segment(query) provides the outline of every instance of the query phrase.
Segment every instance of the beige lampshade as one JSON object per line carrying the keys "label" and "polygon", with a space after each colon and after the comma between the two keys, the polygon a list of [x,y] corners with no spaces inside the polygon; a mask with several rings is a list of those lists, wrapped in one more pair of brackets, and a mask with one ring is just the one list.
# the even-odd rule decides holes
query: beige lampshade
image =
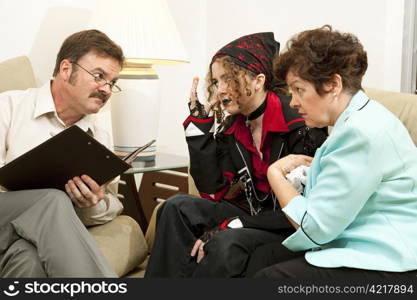
{"label": "beige lampshade", "polygon": [[[129,152],[153,139],[157,139],[160,103],[158,75],[151,65],[158,64],[172,64],[187,63],[188,59],[175,23],[165,0],[97,0],[97,7],[93,12],[88,28],[101,30],[122,47],[126,60],[118,82],[123,92],[112,95],[111,112],[114,146],[116,151]],[[156,144],[146,149],[143,158],[150,159],[155,158]]]}
{"label": "beige lampshade", "polygon": [[124,52],[126,59],[126,65],[121,75],[128,75],[135,72],[152,72],[153,70],[146,70],[150,65],[157,64],[170,64],[187,63],[188,59],[180,36],[167,4],[165,0],[101,0],[97,2],[97,6],[92,15],[89,27],[103,31],[113,40],[121,46]]}

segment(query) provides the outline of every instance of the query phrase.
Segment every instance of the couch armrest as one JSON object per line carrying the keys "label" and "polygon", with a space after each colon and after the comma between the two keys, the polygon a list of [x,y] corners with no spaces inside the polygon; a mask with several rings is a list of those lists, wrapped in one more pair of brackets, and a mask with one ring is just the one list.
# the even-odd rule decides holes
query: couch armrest
{"label": "couch armrest", "polygon": [[199,192],[191,175],[188,169],[188,193],[192,195],[198,196],[198,197],[200,196]]}
{"label": "couch armrest", "polygon": [[136,221],[128,216],[122,215],[105,224],[87,228],[97,243],[99,248],[108,261],[112,266],[117,275],[121,277],[142,263],[148,255],[148,247],[142,231]]}

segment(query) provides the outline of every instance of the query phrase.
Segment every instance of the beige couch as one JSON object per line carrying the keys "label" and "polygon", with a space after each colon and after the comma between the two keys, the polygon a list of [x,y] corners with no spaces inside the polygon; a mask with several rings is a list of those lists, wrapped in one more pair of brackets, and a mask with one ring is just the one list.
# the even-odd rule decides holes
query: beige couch
{"label": "beige couch", "polygon": [[[113,267],[118,276],[141,277],[144,271],[138,266],[144,262],[148,253],[148,247],[141,229],[135,220],[128,216],[122,215],[105,224],[88,228],[89,231],[97,242],[100,249]],[[27,57],[21,56],[0,63],[0,93],[7,90],[24,89],[32,87],[36,87],[36,80],[30,63]]]}
{"label": "beige couch", "polygon": [[[399,118],[408,130],[413,140],[415,145],[417,145],[417,95],[413,94],[393,92],[367,88],[365,91],[370,98],[379,102],[382,104],[395,115]],[[382,123],[385,120],[381,120]]]}

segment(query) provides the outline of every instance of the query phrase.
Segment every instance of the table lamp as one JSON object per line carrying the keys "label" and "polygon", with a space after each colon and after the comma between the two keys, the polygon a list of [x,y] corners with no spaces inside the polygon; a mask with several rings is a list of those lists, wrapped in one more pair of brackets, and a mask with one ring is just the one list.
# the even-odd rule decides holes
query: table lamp
{"label": "table lamp", "polygon": [[156,143],[141,154],[138,159],[147,160],[155,159],[155,154],[157,142],[160,99],[158,91],[158,76],[152,65],[156,64],[169,65],[187,63],[188,59],[175,23],[165,0],[99,0],[96,8],[93,12],[88,28],[100,30],[105,33],[123,49],[126,59],[118,83],[123,92],[112,95],[111,106],[113,137],[116,152],[130,152],[153,139],[157,139]]}

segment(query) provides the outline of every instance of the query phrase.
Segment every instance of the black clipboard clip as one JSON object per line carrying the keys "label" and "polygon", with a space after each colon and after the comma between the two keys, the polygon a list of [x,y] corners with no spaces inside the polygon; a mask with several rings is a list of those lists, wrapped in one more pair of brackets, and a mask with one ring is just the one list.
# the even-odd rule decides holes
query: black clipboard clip
{"label": "black clipboard clip", "polygon": [[154,139],[152,140],[146,144],[138,148],[121,159],[124,161],[129,164],[131,164],[135,159],[138,155],[139,153],[143,151],[157,141]]}

